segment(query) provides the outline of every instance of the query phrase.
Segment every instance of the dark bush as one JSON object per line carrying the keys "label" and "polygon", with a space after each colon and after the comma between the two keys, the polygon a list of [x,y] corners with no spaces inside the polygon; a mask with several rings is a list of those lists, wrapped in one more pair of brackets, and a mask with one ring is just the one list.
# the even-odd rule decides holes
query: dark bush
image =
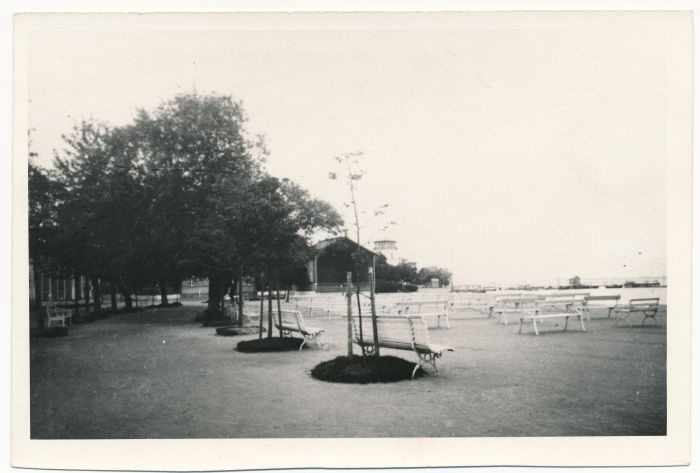
{"label": "dark bush", "polygon": [[418,290],[418,286],[414,284],[396,281],[380,279],[377,279],[375,283],[375,292],[378,293],[403,292],[415,292]]}
{"label": "dark bush", "polygon": [[228,326],[216,328],[217,335],[226,336],[249,335],[253,333],[257,333],[258,329],[257,327],[248,327]]}
{"label": "dark bush", "polygon": [[396,281],[385,280],[381,279],[377,279],[375,282],[375,292],[380,293],[399,292],[400,284]]}
{"label": "dark bush", "polygon": [[414,292],[418,291],[418,285],[409,283],[405,283],[401,286],[400,291],[403,292]]}

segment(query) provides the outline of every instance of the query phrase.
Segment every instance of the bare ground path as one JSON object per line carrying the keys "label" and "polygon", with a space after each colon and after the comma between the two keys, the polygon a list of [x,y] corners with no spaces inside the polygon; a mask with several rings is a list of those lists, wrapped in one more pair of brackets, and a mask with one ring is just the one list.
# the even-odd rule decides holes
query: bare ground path
{"label": "bare ground path", "polygon": [[[313,324],[328,330],[321,339],[330,345],[327,351],[313,348],[299,352],[248,354],[235,352],[235,342],[252,337],[217,337],[214,330],[192,322],[198,306],[187,306],[118,316],[71,328],[69,337],[31,339],[31,432],[33,438],[174,438],[349,437],[658,435],[666,434],[666,345],[665,308],[660,313],[660,326],[655,328],[614,327],[614,320],[595,319],[588,323],[586,334],[576,329],[561,333],[555,326],[540,336],[517,334],[517,324],[501,326],[492,319],[451,316],[452,329],[431,330],[432,341],[454,345],[456,350],[439,360],[440,375],[391,384],[353,385],[326,383],[311,379],[309,372],[317,363],[345,353],[346,320],[313,319]],[[385,351],[413,360],[413,353]]]}

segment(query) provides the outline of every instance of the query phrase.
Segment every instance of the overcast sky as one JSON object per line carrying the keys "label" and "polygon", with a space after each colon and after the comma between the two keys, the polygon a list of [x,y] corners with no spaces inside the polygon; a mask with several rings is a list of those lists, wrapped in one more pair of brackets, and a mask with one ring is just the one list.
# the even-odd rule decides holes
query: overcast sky
{"label": "overcast sky", "polygon": [[[400,255],[423,266],[438,265],[451,269],[457,283],[564,281],[575,274],[584,278],[666,275],[666,208],[667,46],[662,29],[651,28],[643,21],[578,21],[575,25],[556,19],[534,22],[509,14],[488,22],[456,21],[448,26],[412,28],[397,17],[380,28],[358,29],[362,22],[348,21],[347,28],[303,30],[293,19],[284,28],[254,28],[235,21],[216,31],[179,31],[162,22],[157,31],[120,31],[119,22],[91,31],[37,32],[31,37],[29,55],[29,121],[40,163],[49,167],[53,150],[62,148],[61,138],[80,117],[93,117],[117,125],[129,122],[139,106],[149,109],[176,94],[193,90],[229,94],[243,101],[251,133],[265,133],[271,154],[267,166],[273,174],[292,179],[343,211],[348,189],[327,177],[335,168],[334,155],[362,150],[361,166],[367,173],[360,185],[359,201],[368,212],[387,202],[390,211],[364,228],[362,240],[397,239]],[[398,223],[388,232],[377,231],[390,219]]]}

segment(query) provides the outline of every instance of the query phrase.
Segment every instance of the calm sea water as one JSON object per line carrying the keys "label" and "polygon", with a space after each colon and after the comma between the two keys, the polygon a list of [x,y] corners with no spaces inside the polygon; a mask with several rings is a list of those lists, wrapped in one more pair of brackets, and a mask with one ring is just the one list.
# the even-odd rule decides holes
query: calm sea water
{"label": "calm sea water", "polygon": [[604,288],[590,289],[585,289],[574,291],[560,291],[544,290],[532,291],[532,293],[583,292],[592,295],[620,295],[621,297],[620,303],[624,304],[628,303],[630,299],[647,298],[660,298],[659,304],[666,304],[666,287],[638,288]]}
{"label": "calm sea water", "polygon": [[[530,291],[503,291],[504,293],[517,292],[524,295],[529,294],[580,293],[588,293],[591,295],[621,295],[619,303],[624,304],[628,303],[630,299],[647,298],[660,298],[659,304],[666,304],[667,292],[667,287],[635,288],[604,288],[573,290],[566,290],[546,289]],[[444,289],[420,289],[417,294],[424,296],[431,293],[437,297],[439,295],[447,295],[450,291]],[[461,297],[470,297],[466,294],[470,294],[473,297],[483,296],[485,294],[471,293],[459,293]],[[487,292],[486,295],[493,294],[495,292]]]}

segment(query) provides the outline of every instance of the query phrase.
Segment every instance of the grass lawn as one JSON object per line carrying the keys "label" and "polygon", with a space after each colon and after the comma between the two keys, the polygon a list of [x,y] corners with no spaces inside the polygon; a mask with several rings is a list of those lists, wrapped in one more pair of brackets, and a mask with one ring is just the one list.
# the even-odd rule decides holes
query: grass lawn
{"label": "grass lawn", "polygon": [[[31,338],[31,436],[36,439],[335,437],[527,436],[664,435],[666,431],[666,308],[660,309],[658,328],[615,327],[613,319],[600,318],[607,310],[594,311],[584,334],[576,322],[564,333],[554,320],[545,325],[540,336],[534,336],[530,327],[520,336],[517,324],[502,325],[475,312],[451,315],[451,328],[430,330],[432,342],[451,345],[456,349],[437,361],[441,374],[396,383],[363,385],[327,383],[310,378],[310,370],[319,363],[346,353],[346,320],[315,318],[308,324],[327,329],[320,340],[328,345],[327,351],[312,346],[302,351],[250,354],[233,351],[237,343],[255,336],[216,337],[214,328],[203,328],[192,320],[203,307],[201,303],[117,316],[72,327],[67,338]],[[412,352],[386,350],[382,352],[412,360],[416,358]]]}

